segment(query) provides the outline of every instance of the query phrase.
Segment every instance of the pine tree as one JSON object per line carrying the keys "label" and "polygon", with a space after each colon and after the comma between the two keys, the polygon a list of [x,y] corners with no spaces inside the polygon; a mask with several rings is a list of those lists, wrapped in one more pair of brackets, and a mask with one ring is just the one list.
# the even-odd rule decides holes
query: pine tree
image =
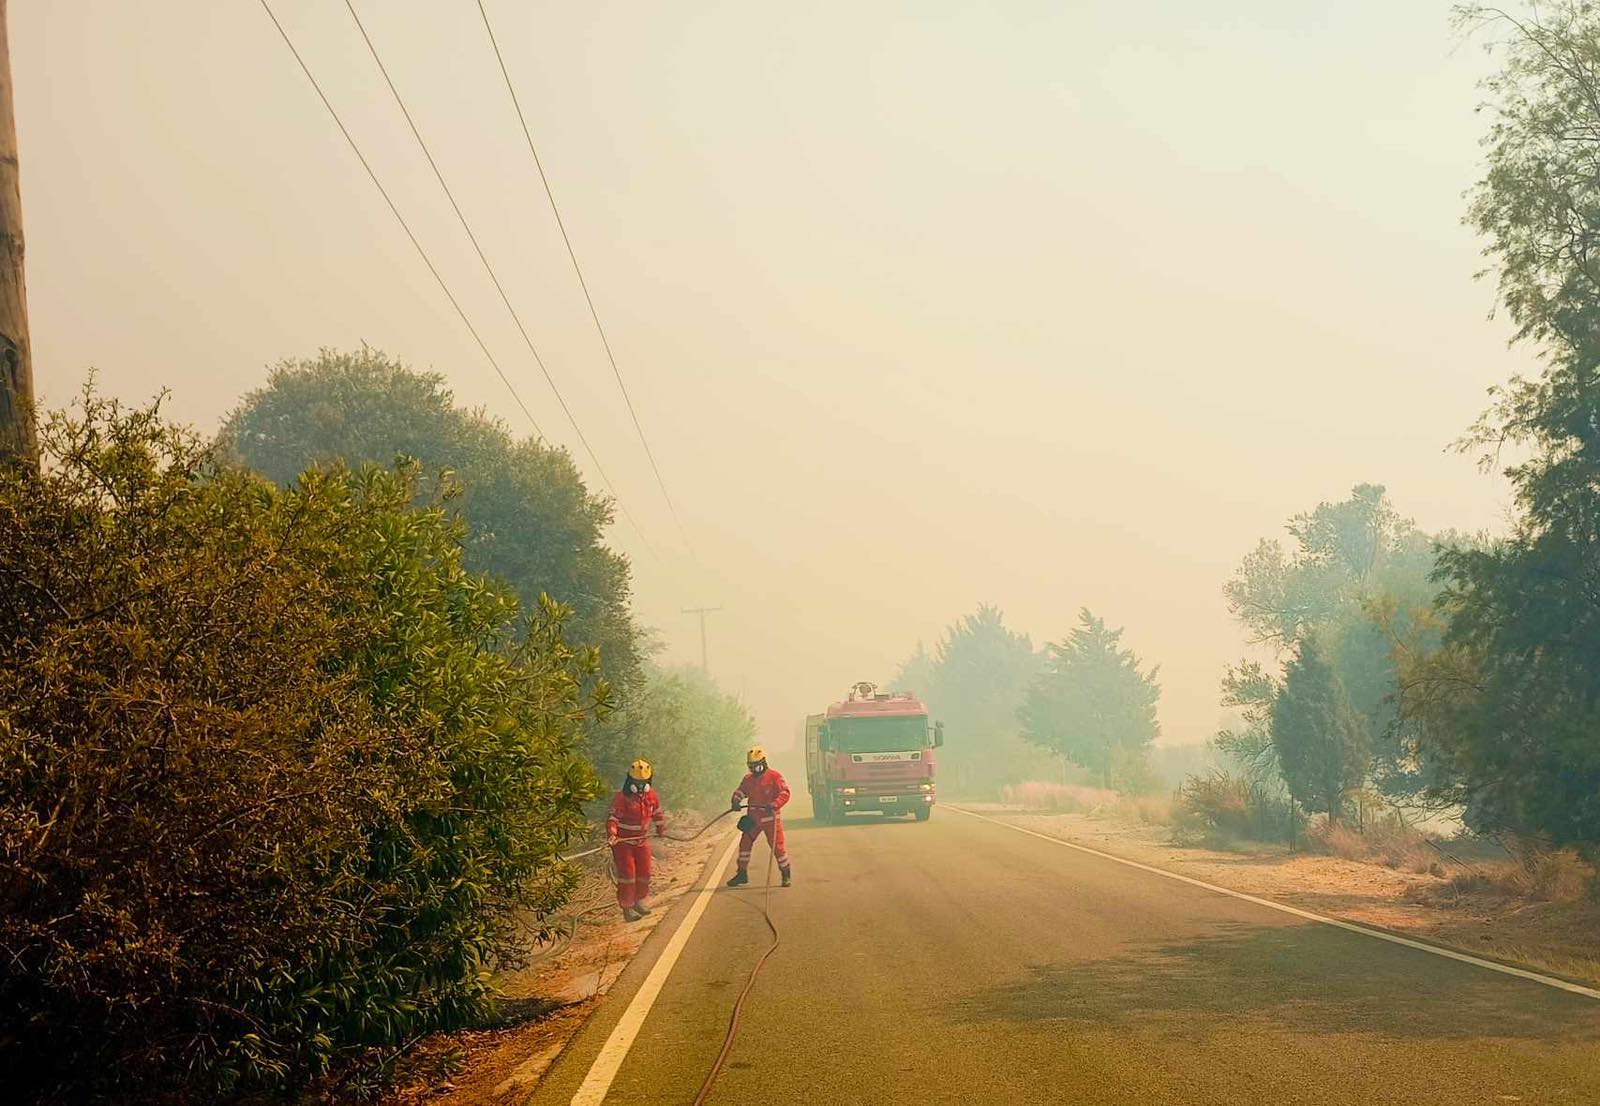
{"label": "pine tree", "polygon": [[1341,817],[1345,795],[1363,784],[1370,756],[1372,739],[1368,726],[1351,705],[1340,678],[1315,637],[1302,641],[1298,655],[1288,666],[1283,688],[1273,707],[1271,730],[1273,742],[1290,795],[1310,809],[1324,811],[1333,822]]}

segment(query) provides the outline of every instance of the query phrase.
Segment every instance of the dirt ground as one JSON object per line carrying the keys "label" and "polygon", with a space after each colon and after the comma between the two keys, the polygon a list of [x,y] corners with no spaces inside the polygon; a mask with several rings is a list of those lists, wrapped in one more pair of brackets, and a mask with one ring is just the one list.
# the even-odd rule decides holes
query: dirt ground
{"label": "dirt ground", "polygon": [[1289,851],[1287,847],[1250,843],[1227,849],[1175,845],[1168,828],[1102,814],[1030,814],[1013,808],[972,806],[983,813],[1109,853],[1214,884],[1346,920],[1382,928],[1587,983],[1600,983],[1600,906],[1592,899],[1567,902],[1532,901],[1492,893],[1456,895],[1449,878],[1463,866],[1447,860],[1442,875],[1399,871],[1376,863]]}
{"label": "dirt ground", "polygon": [[[638,923],[625,923],[615,905],[613,889],[602,868],[593,869],[571,905],[573,915],[587,911],[570,940],[538,952],[533,963],[504,977],[506,1027],[439,1035],[420,1044],[408,1065],[415,1075],[384,1100],[383,1106],[516,1106],[524,1100],[676,900],[696,884],[714,850],[725,846],[733,825],[726,823],[691,843],[654,842],[655,874],[650,903],[655,913]],[[677,825],[670,832],[686,835],[696,827]]]}

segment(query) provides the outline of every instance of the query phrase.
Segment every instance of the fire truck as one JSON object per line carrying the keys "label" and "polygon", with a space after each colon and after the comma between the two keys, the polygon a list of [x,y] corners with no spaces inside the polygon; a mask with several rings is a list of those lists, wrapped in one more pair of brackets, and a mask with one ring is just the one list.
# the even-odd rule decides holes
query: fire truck
{"label": "fire truck", "polygon": [[929,724],[927,707],[911,693],[879,693],[874,684],[863,682],[853,686],[847,698],[828,707],[824,713],[808,716],[806,727],[807,782],[817,820],[836,823],[852,813],[878,811],[887,816],[912,816],[921,822],[930,819],[935,800],[935,749],[943,745],[943,723]]}

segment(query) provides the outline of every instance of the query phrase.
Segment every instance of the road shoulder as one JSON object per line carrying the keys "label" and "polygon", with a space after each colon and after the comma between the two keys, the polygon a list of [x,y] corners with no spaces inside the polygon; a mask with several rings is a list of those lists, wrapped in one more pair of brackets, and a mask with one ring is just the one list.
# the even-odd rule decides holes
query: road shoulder
{"label": "road shoulder", "polygon": [[1600,984],[1600,912],[1593,903],[1551,903],[1490,898],[1452,899],[1447,875],[1399,871],[1377,864],[1248,843],[1229,849],[1173,844],[1166,828],[1112,815],[1039,813],[993,804],[960,804],[988,817],[1167,872],[1323,915],[1590,986]]}
{"label": "road shoulder", "polygon": [[[697,890],[718,875],[734,832],[731,827],[688,844],[674,845],[658,862],[656,891],[651,900],[656,912],[640,923],[627,924],[602,907],[579,927],[573,939],[504,979],[507,1011],[519,1021],[506,1027],[437,1035],[420,1045],[414,1060],[419,1075],[383,1099],[383,1106],[521,1106],[584,1030],[597,1022],[607,1027],[621,1015],[691,907]],[[449,1077],[430,1076],[453,1051],[457,1057]],[[608,882],[598,892],[610,895]]]}

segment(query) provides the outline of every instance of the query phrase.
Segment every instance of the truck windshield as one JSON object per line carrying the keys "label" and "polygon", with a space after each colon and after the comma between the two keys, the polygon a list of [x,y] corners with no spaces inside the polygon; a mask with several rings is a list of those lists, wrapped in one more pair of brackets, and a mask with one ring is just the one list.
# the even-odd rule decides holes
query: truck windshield
{"label": "truck windshield", "polygon": [[883,752],[916,750],[924,748],[928,744],[926,716],[912,716],[907,717],[850,718],[836,719],[828,723],[832,747],[843,752]]}

